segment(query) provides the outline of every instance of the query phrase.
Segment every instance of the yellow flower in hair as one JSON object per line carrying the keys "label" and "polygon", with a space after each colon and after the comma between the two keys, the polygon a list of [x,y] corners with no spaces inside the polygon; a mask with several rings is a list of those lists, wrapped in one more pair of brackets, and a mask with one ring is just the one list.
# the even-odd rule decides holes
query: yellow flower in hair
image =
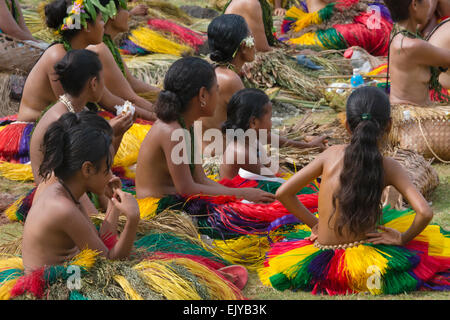
{"label": "yellow flower in hair", "polygon": [[68,27],[73,24],[73,20],[71,16],[70,16],[66,18],[65,25]]}

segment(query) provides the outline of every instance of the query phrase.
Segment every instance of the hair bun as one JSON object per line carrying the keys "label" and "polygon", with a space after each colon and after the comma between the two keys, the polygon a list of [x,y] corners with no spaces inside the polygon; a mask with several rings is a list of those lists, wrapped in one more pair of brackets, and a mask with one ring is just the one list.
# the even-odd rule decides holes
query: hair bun
{"label": "hair bun", "polygon": [[217,50],[216,50],[210,53],[210,59],[213,61],[217,62],[221,62],[225,60],[224,54],[221,52]]}
{"label": "hair bun", "polygon": [[55,0],[45,6],[44,11],[45,11],[46,23],[48,27],[53,29],[57,29],[61,26],[66,15],[67,9],[67,5],[65,0]]}

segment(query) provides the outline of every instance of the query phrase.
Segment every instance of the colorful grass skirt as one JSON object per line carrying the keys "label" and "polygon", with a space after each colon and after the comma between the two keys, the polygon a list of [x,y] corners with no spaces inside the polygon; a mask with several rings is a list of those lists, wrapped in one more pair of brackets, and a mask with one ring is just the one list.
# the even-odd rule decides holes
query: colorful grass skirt
{"label": "colorful grass skirt", "polygon": [[[404,246],[374,245],[365,243],[346,249],[330,249],[324,250],[317,248],[310,240],[303,240],[312,233],[306,228],[286,236],[283,240],[275,243],[267,253],[264,267],[259,270],[259,275],[262,283],[282,291],[287,289],[309,291],[315,294],[326,293],[330,295],[345,294],[368,292],[374,295],[381,294],[399,294],[419,290],[450,290],[450,234],[436,225],[429,225],[421,234]],[[398,211],[388,208],[384,208],[382,225],[404,232],[409,228],[415,216],[413,210]]]}

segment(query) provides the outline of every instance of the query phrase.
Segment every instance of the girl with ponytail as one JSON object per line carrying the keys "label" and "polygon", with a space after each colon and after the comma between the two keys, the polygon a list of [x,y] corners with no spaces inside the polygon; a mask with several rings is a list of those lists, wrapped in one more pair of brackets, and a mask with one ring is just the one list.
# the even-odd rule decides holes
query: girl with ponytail
{"label": "girl with ponytail", "polygon": [[[314,293],[344,294],[359,292],[369,292],[373,294],[388,293],[394,294],[414,290],[427,283],[439,290],[448,287],[448,274],[442,278],[439,273],[450,269],[450,261],[448,235],[437,226],[428,226],[433,216],[430,206],[411,181],[406,171],[396,161],[381,154],[380,147],[391,126],[389,97],[376,87],[363,87],[355,90],[348,98],[346,111],[347,117],[346,127],[352,137],[350,144],[332,146],[291,178],[277,190],[276,196],[291,213],[310,227],[311,231],[303,231],[287,236],[287,241],[276,243],[266,255],[268,259],[260,273],[262,282],[281,290],[288,288],[310,290]],[[295,194],[308,183],[320,175],[322,179],[319,192],[318,218],[313,215],[296,199]],[[381,200],[383,188],[393,185],[413,208],[398,212],[388,207],[382,209]],[[417,268],[419,260],[422,265],[435,265],[427,275]],[[283,259],[293,255],[298,257],[289,261]],[[282,269],[274,267],[284,261]],[[441,279],[447,285],[439,286]],[[411,261],[405,265],[399,261]]]}
{"label": "girl with ponytail", "polygon": [[[33,204],[24,225],[22,252],[23,261],[26,273],[45,266],[62,264],[84,249],[96,250],[110,259],[121,259],[127,257],[131,250],[139,220],[139,209],[133,196],[122,191],[120,180],[112,175],[110,168],[113,160],[112,129],[104,119],[88,110],[77,114],[68,112],[62,116],[49,127],[44,136],[43,145],[44,157],[38,173],[44,180],[54,176],[57,181],[47,187]],[[91,224],[88,215],[80,204],[80,199],[87,192],[106,194],[110,200],[108,205],[107,216],[99,231]],[[125,227],[118,240],[116,227],[120,213],[128,217]]]}

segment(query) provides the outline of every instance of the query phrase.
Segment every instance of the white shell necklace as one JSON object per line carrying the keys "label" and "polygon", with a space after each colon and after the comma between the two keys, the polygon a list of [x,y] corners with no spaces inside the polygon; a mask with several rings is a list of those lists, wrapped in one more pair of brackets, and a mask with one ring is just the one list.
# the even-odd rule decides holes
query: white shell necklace
{"label": "white shell necklace", "polygon": [[74,113],[75,113],[75,110],[73,106],[70,101],[65,94],[59,97],[59,101],[64,104],[67,108],[69,112]]}

